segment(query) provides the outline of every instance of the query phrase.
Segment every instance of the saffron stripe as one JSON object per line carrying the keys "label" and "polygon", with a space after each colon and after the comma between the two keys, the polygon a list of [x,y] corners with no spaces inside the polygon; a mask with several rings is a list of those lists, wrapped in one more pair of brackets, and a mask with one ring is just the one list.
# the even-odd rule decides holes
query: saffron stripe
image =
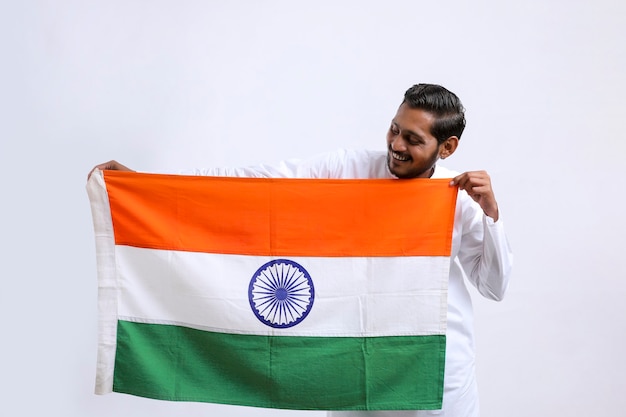
{"label": "saffron stripe", "polygon": [[449,180],[325,180],[205,177],[133,173],[116,171],[103,171],[110,203],[116,244],[150,248],[201,252],[266,256],[318,256],[322,257],[365,256],[449,256],[457,189],[448,185]]}

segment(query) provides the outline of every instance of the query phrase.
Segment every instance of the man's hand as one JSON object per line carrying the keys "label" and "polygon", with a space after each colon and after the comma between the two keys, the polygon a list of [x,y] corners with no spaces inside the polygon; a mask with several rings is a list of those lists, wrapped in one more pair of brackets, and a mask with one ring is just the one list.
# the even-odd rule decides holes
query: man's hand
{"label": "man's hand", "polygon": [[98,169],[101,170],[108,170],[129,171],[133,172],[135,171],[131,169],[117,162],[117,161],[112,160],[98,165],[93,168],[89,173],[87,179],[89,180],[90,177],[94,170]]}
{"label": "man's hand", "polygon": [[497,221],[499,217],[498,206],[492,189],[490,177],[486,171],[469,171],[471,172],[466,172],[452,179],[450,185],[458,185],[459,189],[464,190],[469,194],[472,199],[478,203],[486,215]]}

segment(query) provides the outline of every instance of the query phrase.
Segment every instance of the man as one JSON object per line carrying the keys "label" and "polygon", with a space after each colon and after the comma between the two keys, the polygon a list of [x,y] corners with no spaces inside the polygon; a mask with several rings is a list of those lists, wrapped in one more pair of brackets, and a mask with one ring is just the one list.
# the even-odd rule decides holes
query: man
{"label": "man", "polygon": [[[456,95],[441,86],[428,84],[419,84],[408,89],[387,133],[387,152],[343,150],[304,161],[286,161],[276,166],[262,166],[246,168],[218,168],[193,171],[199,175],[264,177],[337,178],[452,178],[450,184],[459,188],[455,217],[448,293],[447,338],[443,409],[435,411],[393,411],[371,412],[357,411],[329,412],[330,416],[372,417],[387,416],[401,417],[416,416],[477,417],[479,410],[474,361],[473,314],[470,296],[465,283],[466,279],[474,285],[481,295],[494,300],[501,300],[506,290],[512,263],[512,256],[505,236],[498,205],[493,192],[489,175],[484,171],[465,172],[459,175],[437,165],[438,160],[448,158],[456,151],[465,125],[464,108]],[[113,160],[93,168],[131,170]],[[397,214],[410,216],[410,208],[406,212]]]}

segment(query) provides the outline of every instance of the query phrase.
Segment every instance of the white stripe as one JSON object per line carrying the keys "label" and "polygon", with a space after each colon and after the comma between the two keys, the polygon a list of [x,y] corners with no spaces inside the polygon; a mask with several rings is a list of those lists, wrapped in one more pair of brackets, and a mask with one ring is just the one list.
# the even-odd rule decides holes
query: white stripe
{"label": "white stripe", "polygon": [[258,268],[274,258],[238,255],[227,255],[148,249],[116,245],[116,254],[119,290],[118,299],[118,313],[120,318],[141,322],[179,324],[189,327],[219,332],[264,335],[299,336],[371,336],[445,334],[447,302],[448,257],[391,257],[354,258],[289,257],[308,271],[314,284],[315,294],[313,305],[308,316],[297,325],[284,329],[275,329],[261,322],[254,314],[248,296],[250,282]]}

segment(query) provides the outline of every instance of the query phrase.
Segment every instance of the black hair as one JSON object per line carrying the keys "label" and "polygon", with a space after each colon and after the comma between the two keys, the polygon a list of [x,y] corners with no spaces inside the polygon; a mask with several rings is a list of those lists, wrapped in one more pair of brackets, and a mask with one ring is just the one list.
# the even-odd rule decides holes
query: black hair
{"label": "black hair", "polygon": [[410,108],[419,109],[429,112],[435,116],[435,120],[431,128],[431,134],[437,139],[438,143],[443,143],[448,137],[455,136],[460,139],[466,125],[465,114],[465,110],[459,98],[453,93],[441,86],[433,84],[416,84],[408,89],[405,93],[402,104],[407,104]]}

